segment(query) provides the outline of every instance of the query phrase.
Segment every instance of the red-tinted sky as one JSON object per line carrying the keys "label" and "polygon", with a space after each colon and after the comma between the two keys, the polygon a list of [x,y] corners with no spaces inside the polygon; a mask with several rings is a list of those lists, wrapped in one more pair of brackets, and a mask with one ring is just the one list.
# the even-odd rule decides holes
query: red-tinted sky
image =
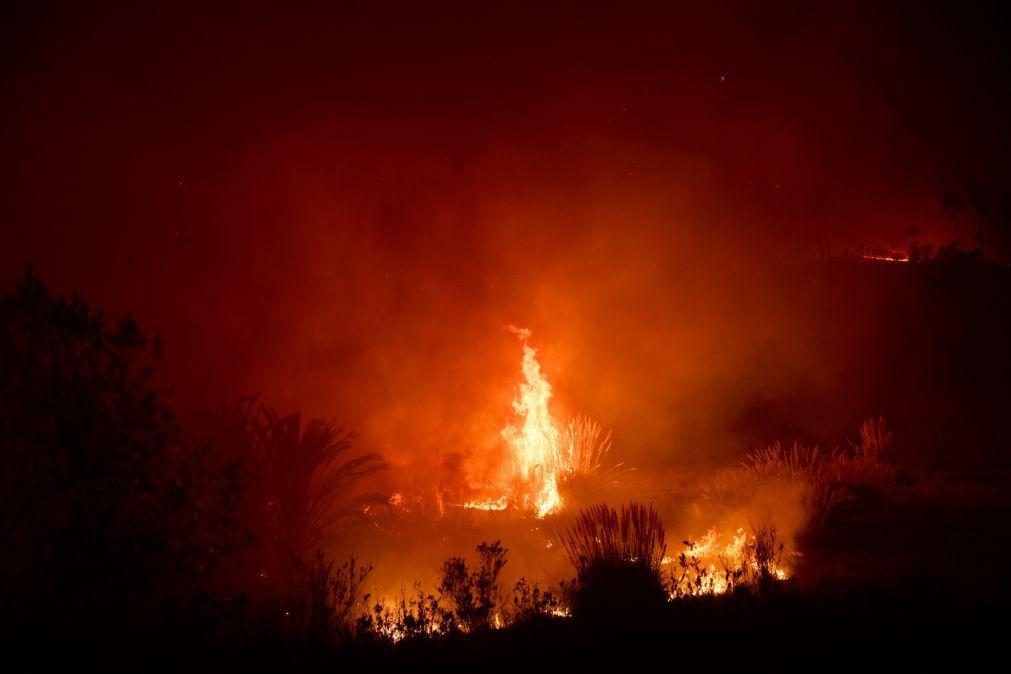
{"label": "red-tinted sky", "polygon": [[[559,401],[629,428],[639,416],[674,416],[636,441],[652,442],[679,422],[670,400],[701,373],[728,371],[754,354],[720,350],[743,330],[771,340],[775,298],[764,297],[754,271],[766,261],[815,257],[824,238],[836,250],[859,243],[904,245],[913,226],[938,242],[951,236],[937,209],[941,191],[983,180],[1006,186],[1009,170],[1007,22],[988,10],[913,3],[903,6],[746,3],[638,6],[628,3],[327,3],[321,7],[246,3],[223,10],[168,2],[161,8],[6,5],[0,55],[3,231],[0,276],[8,288],[24,262],[34,260],[41,277],[60,291],[76,290],[114,312],[130,310],[167,340],[166,377],[181,407],[212,403],[224,395],[262,390],[276,405],[344,418],[380,446],[472,439],[501,423],[517,373],[518,351],[502,324],[530,325],[559,389]],[[652,382],[658,360],[666,365],[665,383]]]}

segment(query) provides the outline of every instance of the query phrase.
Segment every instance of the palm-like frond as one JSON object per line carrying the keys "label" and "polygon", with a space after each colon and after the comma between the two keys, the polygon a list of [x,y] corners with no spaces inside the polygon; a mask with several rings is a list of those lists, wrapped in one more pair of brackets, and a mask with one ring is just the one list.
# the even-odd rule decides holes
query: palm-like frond
{"label": "palm-like frond", "polygon": [[331,537],[363,516],[368,506],[387,502],[386,495],[355,490],[362,480],[388,467],[381,455],[374,453],[351,455],[356,436],[330,421],[315,419],[303,425],[299,413],[282,416],[255,397],[240,399],[235,408],[224,412],[224,431],[248,461],[254,484],[253,495],[267,511],[270,522],[270,537],[284,548],[286,553],[298,556],[310,553]]}

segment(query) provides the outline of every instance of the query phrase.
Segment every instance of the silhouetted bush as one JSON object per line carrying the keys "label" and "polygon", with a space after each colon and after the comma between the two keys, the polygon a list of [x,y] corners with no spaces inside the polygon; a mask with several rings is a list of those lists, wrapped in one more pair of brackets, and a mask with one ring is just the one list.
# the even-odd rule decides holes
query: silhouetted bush
{"label": "silhouetted bush", "polygon": [[561,536],[562,544],[577,573],[576,583],[571,592],[572,611],[574,616],[596,620],[617,621],[650,614],[666,602],[667,596],[661,573],[661,565],[666,553],[665,532],[662,520],[652,507],[633,503],[618,512],[606,505],[599,505],[579,512],[574,523]]}
{"label": "silhouetted bush", "polygon": [[357,626],[357,635],[360,641],[369,642],[374,640],[387,645],[404,640],[414,640],[441,637],[456,633],[459,629],[456,617],[452,611],[443,607],[438,596],[423,591],[420,582],[415,582],[413,593],[409,594],[403,589],[400,597],[392,603],[378,601],[372,608],[371,612],[360,619]]}
{"label": "silhouetted bush", "polygon": [[541,590],[537,584],[532,585],[523,577],[514,586],[510,608],[503,604],[498,578],[506,562],[507,549],[497,542],[477,545],[478,563],[473,570],[461,557],[452,557],[445,561],[441,571],[437,595],[424,591],[420,583],[415,583],[412,593],[402,590],[400,598],[392,602],[377,602],[368,613],[357,620],[356,635],[360,642],[396,643],[406,640],[439,639],[464,633],[477,633],[492,629],[498,629],[539,617],[568,615],[561,593]]}
{"label": "silhouetted bush", "polygon": [[363,585],[373,569],[371,564],[360,565],[354,555],[335,569],[333,560],[328,560],[320,549],[309,563],[301,560],[296,561],[289,575],[290,586],[282,599],[277,603],[277,617],[287,638],[297,644],[329,645],[346,640],[352,636],[360,613],[364,612],[366,600],[361,591]]}
{"label": "silhouetted bush", "polygon": [[499,601],[500,588],[498,582],[499,574],[506,563],[505,557],[508,550],[503,548],[500,541],[492,543],[480,543],[476,549],[479,560],[477,568],[471,572],[464,558],[454,557],[446,561],[443,566],[439,586],[439,590],[450,604],[461,628],[468,631],[490,628],[497,617],[498,625],[502,624],[502,616],[494,613]]}

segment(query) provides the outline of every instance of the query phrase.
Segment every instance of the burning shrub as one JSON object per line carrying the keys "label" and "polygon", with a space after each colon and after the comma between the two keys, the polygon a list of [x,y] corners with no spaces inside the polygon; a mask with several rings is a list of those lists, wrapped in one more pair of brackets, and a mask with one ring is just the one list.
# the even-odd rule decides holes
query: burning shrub
{"label": "burning shrub", "polygon": [[743,581],[753,588],[758,589],[768,589],[774,581],[783,580],[784,574],[781,566],[784,549],[784,544],[779,541],[776,528],[773,522],[769,520],[762,525],[753,529],[753,534],[746,542],[741,568]]}
{"label": "burning shrub", "polygon": [[492,543],[482,543],[476,547],[479,558],[479,567],[472,572],[469,571],[466,561],[459,557],[450,558],[444,563],[438,591],[451,603],[460,626],[467,632],[491,627],[494,619],[501,621],[501,617],[494,614],[499,595],[498,575],[507,562],[505,557],[508,550],[503,548],[500,541]]}
{"label": "burning shrub", "polygon": [[419,583],[415,583],[413,595],[408,596],[406,591],[402,591],[400,599],[391,606],[380,602],[373,606],[372,613],[359,619],[357,632],[360,637],[377,639],[382,642],[396,642],[406,639],[428,638],[449,634],[457,630],[457,626],[453,612],[445,609],[441,605],[438,597],[424,591]]}
{"label": "burning shrub", "polygon": [[713,529],[699,541],[689,540],[683,541],[686,548],[677,558],[678,571],[671,572],[671,598],[678,598],[725,593],[743,587],[760,592],[771,587],[774,583],[785,579],[786,575],[782,562],[785,545],[779,541],[776,528],[770,519],[748,532],[740,527],[729,543],[721,545],[718,534]]}
{"label": "burning shrub", "polygon": [[577,582],[572,594],[572,607],[574,615],[600,619],[620,619],[644,612],[648,612],[667,601],[660,570],[666,552],[665,531],[661,518],[652,507],[633,503],[618,512],[604,504],[581,511],[572,526],[561,535],[562,544],[577,573]]}
{"label": "burning shrub", "polygon": [[[498,541],[492,543],[482,543],[476,547],[479,558],[478,568],[471,571],[463,558],[453,557],[445,561],[442,569],[438,596],[424,591],[420,583],[415,583],[412,596],[402,591],[400,599],[391,605],[381,602],[375,603],[370,614],[362,617],[358,622],[358,634],[363,638],[375,638],[387,642],[396,642],[405,639],[430,638],[452,634],[461,631],[471,632],[503,625],[503,616],[496,611],[500,593],[498,577],[506,562],[507,549]],[[443,599],[450,607],[443,605]]]}

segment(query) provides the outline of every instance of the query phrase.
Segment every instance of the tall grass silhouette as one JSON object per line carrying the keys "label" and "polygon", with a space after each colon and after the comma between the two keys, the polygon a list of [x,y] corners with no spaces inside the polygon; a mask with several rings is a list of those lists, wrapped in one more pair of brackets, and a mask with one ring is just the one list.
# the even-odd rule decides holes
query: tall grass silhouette
{"label": "tall grass silhouette", "polygon": [[605,504],[597,505],[580,511],[572,525],[560,535],[563,548],[578,574],[571,598],[573,614],[596,620],[622,620],[631,616],[647,615],[667,600],[661,573],[661,564],[666,554],[665,529],[659,514],[651,506],[632,503],[617,511]]}

